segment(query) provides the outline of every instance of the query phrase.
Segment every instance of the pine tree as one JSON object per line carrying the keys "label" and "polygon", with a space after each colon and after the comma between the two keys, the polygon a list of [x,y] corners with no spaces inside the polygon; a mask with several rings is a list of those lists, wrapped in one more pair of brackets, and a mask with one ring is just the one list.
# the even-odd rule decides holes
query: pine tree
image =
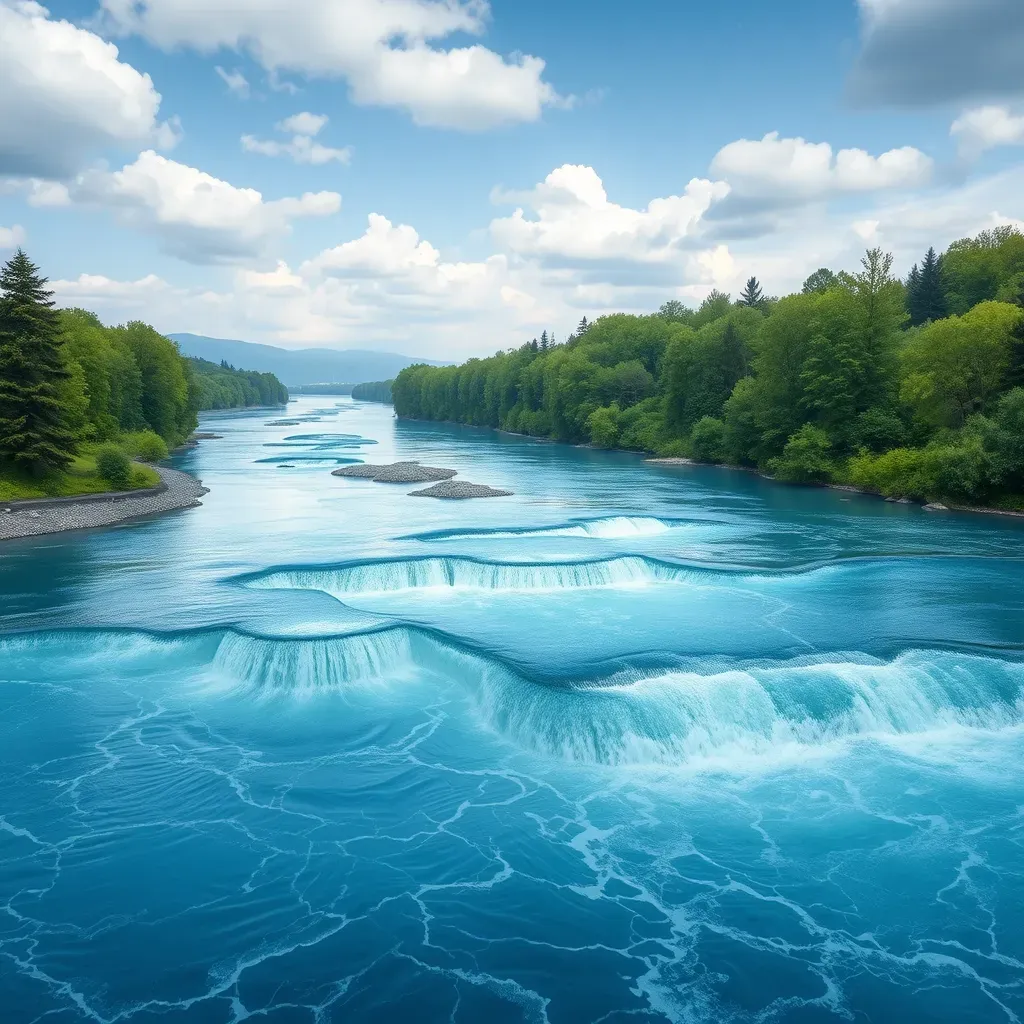
{"label": "pine tree", "polygon": [[745,287],[739,298],[739,303],[752,308],[763,308],[766,302],[762,289],[756,277],[752,276],[747,282]]}
{"label": "pine tree", "polygon": [[539,347],[538,345],[538,341],[535,337],[530,344],[531,350],[535,353],[537,352]]}
{"label": "pine tree", "polygon": [[547,331],[545,330],[541,334],[540,345],[541,351],[547,352],[549,346],[548,335]]}
{"label": "pine tree", "polygon": [[740,379],[746,376],[748,372],[746,351],[741,338],[731,320],[727,323],[722,340],[722,348],[723,370],[726,385],[730,393]]}
{"label": "pine tree", "polygon": [[948,315],[948,311],[942,279],[942,260],[931,247],[927,253],[919,269],[915,264],[907,283],[907,308],[912,326],[918,326],[927,322],[942,319]]}
{"label": "pine tree", "polygon": [[578,326],[576,333],[578,337],[583,335],[588,330],[589,324],[586,317],[583,316]]}
{"label": "pine tree", "polygon": [[1024,387],[1024,316],[1022,316],[1013,331],[1010,338],[1010,361],[1007,374],[1006,383],[1007,388]]}
{"label": "pine tree", "polygon": [[59,318],[46,283],[24,252],[20,249],[0,270],[0,461],[40,475],[49,470],[66,468],[76,453],[76,438],[60,400],[60,387],[71,376],[64,362]]}

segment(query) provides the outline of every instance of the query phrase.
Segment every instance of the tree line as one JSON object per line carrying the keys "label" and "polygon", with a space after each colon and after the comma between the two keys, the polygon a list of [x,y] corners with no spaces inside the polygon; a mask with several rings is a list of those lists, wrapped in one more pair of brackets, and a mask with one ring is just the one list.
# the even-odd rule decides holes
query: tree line
{"label": "tree line", "polygon": [[697,310],[672,300],[651,316],[610,315],[580,326],[565,342],[542,349],[532,343],[454,367],[413,366],[400,372],[392,388],[398,416],[475,424],[564,441],[753,467],[786,481],[847,483],[892,497],[1024,506],[1024,234],[1001,227],[955,243],[942,255],[930,250],[903,281],[893,276],[891,255],[870,249],[856,274],[822,268],[808,278],[800,293],[772,299],[752,277],[738,300],[714,290]]}
{"label": "tree line", "polygon": [[181,443],[196,428],[198,410],[256,404],[280,404],[288,394],[273,374],[254,374],[183,357],[175,344],[147,324],[137,321],[114,327],[105,327],[93,313],[80,309],[57,309],[40,271],[20,249],[0,270],[0,473],[38,479],[65,472],[80,456],[105,443],[123,448],[129,455],[154,460],[167,455],[167,448]]}
{"label": "tree line", "polygon": [[357,400],[379,402],[387,404],[391,404],[393,400],[392,391],[393,379],[388,381],[366,382],[355,385],[352,390],[352,397]]}

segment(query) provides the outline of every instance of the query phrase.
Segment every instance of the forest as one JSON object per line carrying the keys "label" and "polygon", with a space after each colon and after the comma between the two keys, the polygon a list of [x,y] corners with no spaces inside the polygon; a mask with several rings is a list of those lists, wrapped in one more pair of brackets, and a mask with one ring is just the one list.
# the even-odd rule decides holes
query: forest
{"label": "forest", "polygon": [[519,347],[452,367],[412,366],[400,372],[392,387],[398,416],[479,425],[568,442],[748,467],[784,481],[849,485],[892,498],[1024,509],[1024,234],[1005,226],[954,243],[942,254],[929,250],[903,281],[893,275],[893,258],[876,248],[867,252],[857,273],[819,269],[808,278],[799,294],[769,298],[752,277],[738,299],[714,290],[696,310],[671,300],[650,316],[610,315],[580,326],[564,343],[553,345],[546,334]]}
{"label": "forest", "polygon": [[159,482],[155,471],[143,464],[162,460],[196,428],[198,411],[250,405],[279,404],[287,400],[287,392],[274,375],[250,373],[182,356],[175,344],[139,320],[115,327],[105,327],[93,313],[80,309],[57,309],[38,269],[20,249],[0,270],[0,500],[118,490],[149,486]]}
{"label": "forest", "polygon": [[388,404],[393,402],[392,391],[393,379],[386,381],[368,382],[355,385],[352,390],[352,397],[357,400],[378,402]]}

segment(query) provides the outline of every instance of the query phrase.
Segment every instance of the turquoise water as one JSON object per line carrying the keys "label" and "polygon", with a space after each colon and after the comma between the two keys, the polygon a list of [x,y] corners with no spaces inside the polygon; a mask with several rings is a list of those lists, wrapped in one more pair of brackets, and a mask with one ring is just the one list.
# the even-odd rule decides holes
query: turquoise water
{"label": "turquoise water", "polygon": [[[6,1022],[465,1022],[1018,1021],[1024,1011],[1024,522],[941,514],[832,491],[792,488],[718,468],[652,467],[631,455],[585,451],[468,428],[395,422],[388,407],[319,398],[293,402],[284,427],[268,412],[213,416],[202,427],[224,435],[177,460],[212,488],[202,508],[108,530],[13,542],[0,546],[0,1017]],[[334,465],[399,458],[456,468],[464,479],[516,491],[515,498],[449,503],[405,496],[415,487],[331,477]]]}

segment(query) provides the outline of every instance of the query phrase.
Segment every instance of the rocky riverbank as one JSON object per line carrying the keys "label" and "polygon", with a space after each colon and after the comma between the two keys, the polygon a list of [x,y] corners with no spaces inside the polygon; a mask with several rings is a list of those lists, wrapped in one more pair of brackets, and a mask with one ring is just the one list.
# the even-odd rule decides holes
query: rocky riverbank
{"label": "rocky riverbank", "polygon": [[160,486],[140,491],[119,492],[70,498],[0,503],[0,541],[32,536],[112,525],[172,510],[194,507],[201,504],[199,499],[208,492],[198,479],[186,473],[163,467],[154,467],[161,478]]}

